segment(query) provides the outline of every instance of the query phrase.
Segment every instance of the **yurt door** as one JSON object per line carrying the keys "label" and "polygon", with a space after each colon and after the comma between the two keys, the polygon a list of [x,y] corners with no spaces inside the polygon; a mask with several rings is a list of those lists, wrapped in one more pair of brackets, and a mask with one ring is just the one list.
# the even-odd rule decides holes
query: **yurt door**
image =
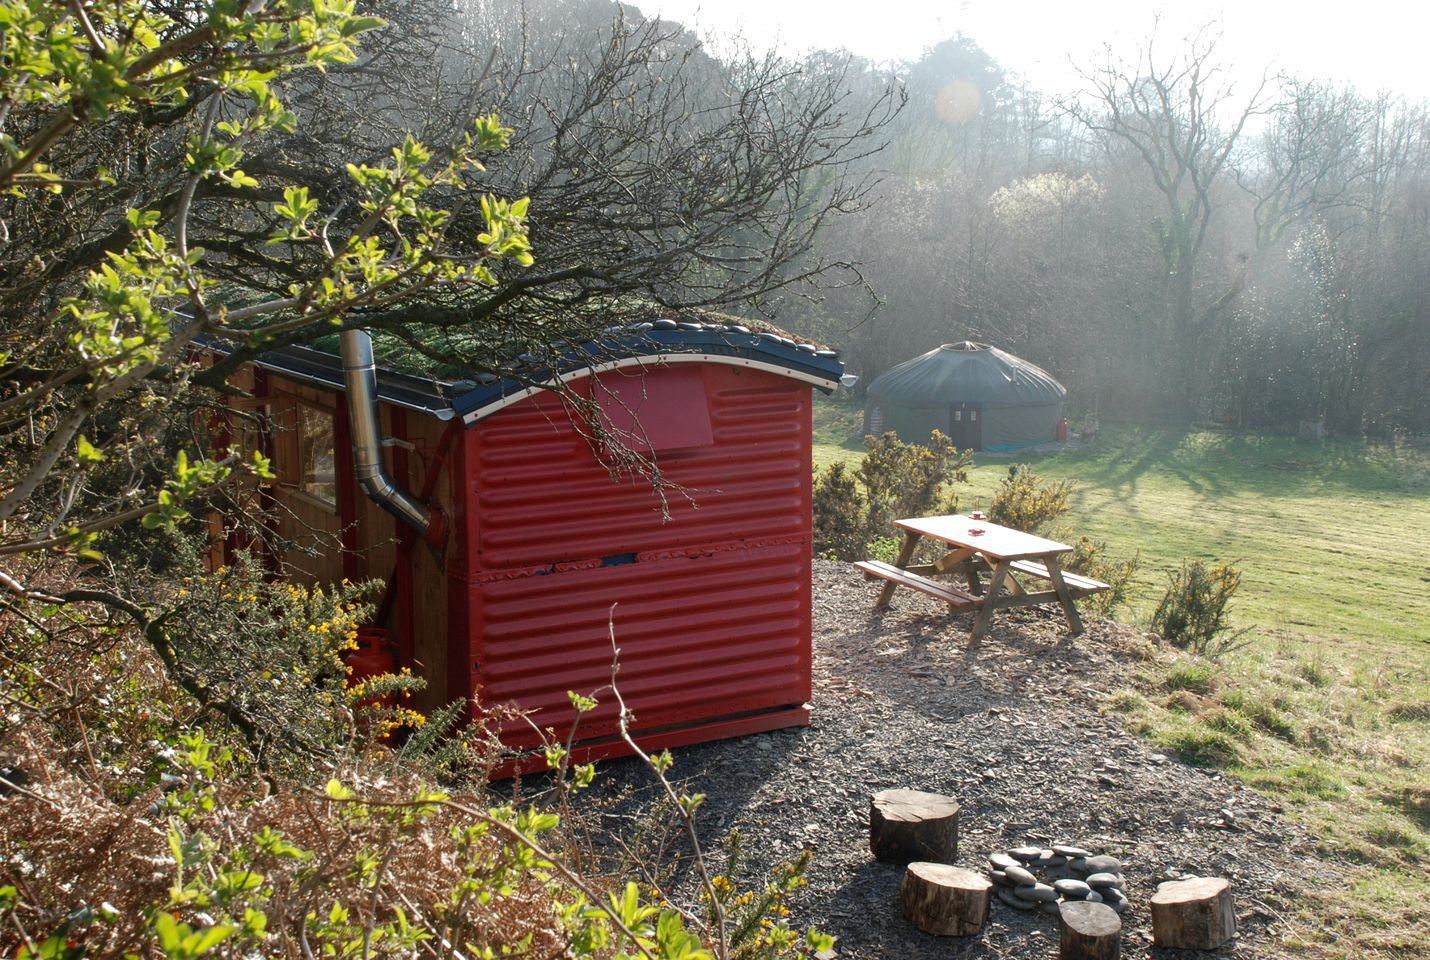
{"label": "yurt door", "polygon": [[954,404],[950,406],[948,435],[959,449],[982,450],[981,435],[981,404]]}

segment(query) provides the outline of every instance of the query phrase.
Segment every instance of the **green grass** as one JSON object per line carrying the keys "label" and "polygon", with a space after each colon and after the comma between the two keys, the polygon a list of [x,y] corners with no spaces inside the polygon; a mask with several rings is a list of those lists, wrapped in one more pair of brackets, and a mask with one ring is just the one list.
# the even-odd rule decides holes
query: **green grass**
{"label": "green grass", "polygon": [[[1185,558],[1237,563],[1245,572],[1236,619],[1265,633],[1335,639],[1379,648],[1384,641],[1406,642],[1430,649],[1430,453],[1402,447],[1340,440],[1311,445],[1290,438],[1126,426],[1105,428],[1103,442],[1081,451],[1021,458],[1049,479],[1070,479],[1076,483],[1069,520],[1072,528],[1125,552],[1141,550],[1143,564],[1129,613],[1144,622],[1166,586],[1166,577]],[[863,444],[849,437],[860,429],[860,412],[852,405],[824,402],[816,409],[815,466],[841,459],[858,462]],[[959,487],[961,505],[986,508],[1011,461],[976,457],[969,484]]]}
{"label": "green grass", "polygon": [[1187,690],[1197,694],[1206,694],[1211,692],[1217,682],[1219,671],[1214,663],[1196,660],[1178,662],[1166,672],[1163,683],[1170,690]]}
{"label": "green grass", "polygon": [[[1146,626],[1171,574],[1186,558],[1236,564],[1244,578],[1230,609],[1234,627],[1249,628],[1246,646],[1210,662],[1168,649],[1132,689],[1117,691],[1104,706],[1134,730],[1188,763],[1219,767],[1280,802],[1317,837],[1325,854],[1350,864],[1350,887],[1314,895],[1296,914],[1299,924],[1282,945],[1289,951],[1322,957],[1411,956],[1430,939],[1430,667],[1430,449],[1405,444],[1334,440],[1310,445],[1287,437],[1127,425],[1105,427],[1103,441],[1084,450],[1021,458],[1047,479],[1075,481],[1066,528],[1106,542],[1113,555],[1141,554],[1138,582],[1119,618]],[[858,410],[827,402],[816,409],[816,464],[860,458]],[[987,507],[1011,460],[980,457],[959,494],[962,509]]]}

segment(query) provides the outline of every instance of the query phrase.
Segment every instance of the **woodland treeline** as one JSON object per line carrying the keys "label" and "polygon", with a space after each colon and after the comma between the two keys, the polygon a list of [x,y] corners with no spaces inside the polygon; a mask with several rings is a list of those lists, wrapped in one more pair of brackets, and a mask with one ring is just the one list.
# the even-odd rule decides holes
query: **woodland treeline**
{"label": "woodland treeline", "polygon": [[986,340],[1043,365],[1069,385],[1071,412],[1118,418],[1156,417],[1272,429],[1321,418],[1333,432],[1424,430],[1430,423],[1430,317],[1425,278],[1430,264],[1430,117],[1426,104],[1269,74],[1262,85],[1230,84],[1213,27],[1190,39],[1153,35],[1137,49],[1111,50],[1102,61],[1083,65],[1083,94],[1058,98],[1028,87],[964,37],[947,40],[892,72],[907,93],[907,106],[891,126],[889,147],[874,161],[884,173],[869,212],[835,222],[825,237],[825,249],[856,261],[879,304],[867,321],[868,304],[844,289],[804,315],[810,331],[849,348],[849,364],[868,380],[892,364],[947,341]]}

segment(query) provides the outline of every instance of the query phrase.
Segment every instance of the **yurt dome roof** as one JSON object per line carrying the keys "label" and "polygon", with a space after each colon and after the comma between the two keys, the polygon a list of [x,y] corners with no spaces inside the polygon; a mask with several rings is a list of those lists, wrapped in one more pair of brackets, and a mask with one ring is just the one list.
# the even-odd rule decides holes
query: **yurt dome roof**
{"label": "yurt dome roof", "polygon": [[873,381],[867,391],[872,398],[909,406],[935,406],[951,403],[980,403],[998,405],[1043,404],[1062,400],[1067,391],[1058,381],[1040,367],[990,345],[965,341],[944,345],[895,366]]}

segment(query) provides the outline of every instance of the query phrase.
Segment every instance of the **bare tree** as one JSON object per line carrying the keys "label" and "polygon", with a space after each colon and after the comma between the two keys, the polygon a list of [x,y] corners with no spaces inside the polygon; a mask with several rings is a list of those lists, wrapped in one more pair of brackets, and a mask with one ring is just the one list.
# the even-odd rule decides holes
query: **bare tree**
{"label": "bare tree", "polygon": [[1336,91],[1320,84],[1289,80],[1264,132],[1257,138],[1257,147],[1246,170],[1237,172],[1240,183],[1255,200],[1254,215],[1256,249],[1263,251],[1281,239],[1289,227],[1301,219],[1355,203],[1358,189],[1374,172],[1375,157],[1367,148],[1376,129],[1377,114],[1350,91]]}
{"label": "bare tree", "polygon": [[[484,184],[500,195],[531,197],[529,227],[538,265],[485,290],[451,291],[411,307],[365,314],[363,323],[405,343],[408,353],[478,371],[499,368],[504,358],[558,341],[581,338],[653,308],[749,309],[782,288],[848,280],[854,264],[822,254],[815,241],[831,218],[863,209],[873,177],[854,164],[883,145],[880,132],[901,105],[897,90],[886,85],[875,97],[851,97],[854,70],[848,57],[805,65],[750,51],[717,61],[684,29],[599,0],[548,0],[530,3],[498,2],[475,5],[455,25],[457,37],[430,70],[441,80],[426,121],[459,129],[469,115],[495,109],[516,131],[509,148],[483,171]],[[323,181],[347,159],[352,139],[336,135],[302,157],[309,179]],[[207,377],[216,380],[248,355],[241,350]],[[286,339],[310,339],[328,332],[317,327],[295,329]],[[458,223],[473,220],[474,208],[452,210]]]}
{"label": "bare tree", "polygon": [[1216,36],[1205,30],[1190,39],[1182,52],[1164,56],[1154,36],[1145,43],[1134,61],[1119,59],[1109,48],[1106,64],[1083,72],[1093,100],[1070,101],[1069,110],[1087,129],[1100,137],[1109,153],[1121,147],[1133,152],[1157,196],[1156,234],[1165,268],[1167,334],[1171,345],[1166,372],[1176,386],[1169,394],[1182,404],[1181,415],[1190,416],[1199,390],[1199,357],[1245,283],[1245,259],[1228,279],[1212,284],[1202,283],[1211,230],[1223,206],[1222,187],[1231,180],[1231,160],[1248,122],[1265,110],[1266,78],[1247,95],[1239,94],[1224,76],[1216,56]]}

